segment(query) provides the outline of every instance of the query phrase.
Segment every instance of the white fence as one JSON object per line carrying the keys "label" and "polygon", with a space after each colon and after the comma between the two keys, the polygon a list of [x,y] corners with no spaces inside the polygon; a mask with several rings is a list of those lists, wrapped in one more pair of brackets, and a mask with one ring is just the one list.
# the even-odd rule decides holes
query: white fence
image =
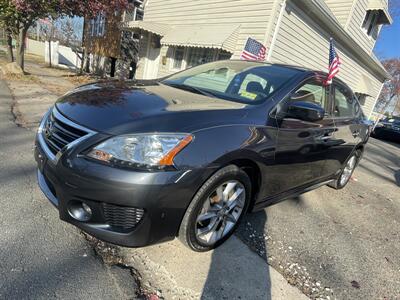
{"label": "white fence", "polygon": [[[79,56],[71,48],[59,45],[59,42],[51,42],[51,59],[52,65],[62,67],[75,68],[79,68],[81,64],[81,60]],[[46,63],[50,62],[49,61],[49,42],[44,42],[36,41],[31,39],[27,39],[26,46],[26,52],[29,53],[44,57]]]}
{"label": "white fence", "polygon": [[44,57],[43,56],[45,55],[45,44],[44,42],[36,41],[31,39],[27,39],[26,46],[26,51],[29,53]]}
{"label": "white fence", "polygon": [[58,63],[60,64],[78,68],[80,68],[81,64],[81,59],[71,48],[59,45],[58,48]]}

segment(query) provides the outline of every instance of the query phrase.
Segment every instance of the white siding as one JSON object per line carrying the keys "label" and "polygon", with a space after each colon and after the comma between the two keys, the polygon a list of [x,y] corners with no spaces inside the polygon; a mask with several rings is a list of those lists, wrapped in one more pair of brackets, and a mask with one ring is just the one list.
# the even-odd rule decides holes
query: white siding
{"label": "white siding", "polygon": [[233,57],[238,57],[248,37],[250,36],[260,41],[265,42],[268,24],[272,11],[273,6],[275,0],[266,0],[262,1],[256,0],[193,0],[189,1],[185,0],[150,0],[145,9],[145,13],[144,20],[156,22],[163,24],[174,25],[193,25],[197,24],[208,25],[224,25],[241,26],[236,49]]}
{"label": "white siding", "polygon": [[375,38],[368,36],[364,30],[362,29],[362,25],[365,18],[367,12],[368,4],[369,0],[356,0],[355,5],[352,11],[348,25],[346,29],[351,36],[352,36],[356,43],[363,47],[363,49],[369,53],[371,53],[374,47],[376,41]]}
{"label": "white siding", "polygon": [[344,28],[345,26],[347,21],[353,5],[354,1],[358,1],[356,0],[325,0],[325,2],[339,22]]}
{"label": "white siding", "polygon": [[[285,10],[278,36],[271,58],[272,62],[290,64],[302,66],[318,70],[327,70],[329,50],[329,35],[325,32],[321,31],[320,27],[298,9],[288,3],[287,9]],[[363,73],[369,77],[372,83],[370,90],[371,97],[367,97],[363,110],[368,116],[373,107],[375,99],[378,95],[382,83],[365,69],[361,67],[349,53],[338,44],[337,49],[342,61],[340,73],[338,77],[345,81],[355,91]]]}

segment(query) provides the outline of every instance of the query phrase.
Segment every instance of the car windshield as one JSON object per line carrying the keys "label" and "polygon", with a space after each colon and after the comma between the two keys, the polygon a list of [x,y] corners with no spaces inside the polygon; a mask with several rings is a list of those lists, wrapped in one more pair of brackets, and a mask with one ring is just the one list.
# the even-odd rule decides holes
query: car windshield
{"label": "car windshield", "polygon": [[256,104],[264,101],[268,98],[288,81],[301,72],[300,70],[290,68],[282,66],[264,64],[257,62],[235,61],[219,61],[198,66],[175,74],[162,81],[162,83],[173,87],[208,96],[218,98],[250,104]]}

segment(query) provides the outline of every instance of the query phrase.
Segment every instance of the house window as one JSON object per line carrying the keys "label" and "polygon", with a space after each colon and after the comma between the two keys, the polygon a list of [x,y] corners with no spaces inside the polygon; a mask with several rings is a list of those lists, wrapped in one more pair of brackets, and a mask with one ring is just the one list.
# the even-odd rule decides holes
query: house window
{"label": "house window", "polygon": [[144,10],[142,8],[136,7],[135,8],[135,16],[134,20],[139,20],[137,21],[143,20],[144,16]]}
{"label": "house window", "polygon": [[184,56],[184,47],[176,47],[174,53],[173,69],[176,69],[180,70],[182,68]]}
{"label": "house window", "polygon": [[209,62],[214,61],[215,51],[214,49],[202,48],[190,48],[189,51],[187,61],[187,67],[191,67],[195,66]]}
{"label": "house window", "polygon": [[89,29],[90,33],[90,36],[94,36],[95,34],[95,20],[93,19],[91,19],[89,23],[90,25]]}
{"label": "house window", "polygon": [[369,37],[370,36],[376,35],[378,28],[379,11],[375,10],[368,10],[363,23],[362,26],[362,27]]}
{"label": "house window", "polygon": [[226,51],[223,50],[219,51],[219,52],[217,56],[217,60],[229,60],[231,58],[232,54]]}
{"label": "house window", "polygon": [[105,28],[106,20],[105,16],[103,13],[99,13],[95,18],[90,20],[90,36],[104,36],[105,32]]}
{"label": "house window", "polygon": [[143,20],[144,15],[143,2],[144,1],[138,0],[134,0],[136,1],[130,0],[127,2],[131,4],[131,9],[125,11],[124,18],[124,22],[137,21]]}

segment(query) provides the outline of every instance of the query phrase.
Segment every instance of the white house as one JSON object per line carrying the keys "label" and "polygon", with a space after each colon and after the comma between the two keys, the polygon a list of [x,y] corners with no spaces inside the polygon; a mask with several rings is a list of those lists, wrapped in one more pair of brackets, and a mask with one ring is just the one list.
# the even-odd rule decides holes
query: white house
{"label": "white house", "polygon": [[140,34],[139,61],[135,78],[146,79],[161,77],[197,64],[210,61],[239,57],[247,38],[251,37],[264,43],[268,47],[267,62],[298,65],[319,70],[328,70],[329,37],[335,38],[337,49],[342,61],[342,67],[339,75],[358,95],[367,115],[371,114],[383,84],[390,77],[372,51],[383,25],[391,25],[392,21],[389,13],[387,0],[190,0],[148,0],[144,5],[144,20],[123,22],[123,30],[131,30]]}

